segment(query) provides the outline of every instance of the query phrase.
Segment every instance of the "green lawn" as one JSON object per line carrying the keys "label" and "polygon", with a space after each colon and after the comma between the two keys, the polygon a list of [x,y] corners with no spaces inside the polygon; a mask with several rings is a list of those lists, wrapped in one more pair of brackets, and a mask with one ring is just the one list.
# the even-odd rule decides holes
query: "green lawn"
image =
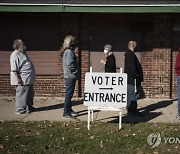
{"label": "green lawn", "polygon": [[[0,122],[0,153],[14,153],[18,154],[29,153],[49,153],[47,154],[55,153],[59,154],[63,153],[84,154],[96,154],[105,153],[109,154],[122,153],[127,153],[131,154],[136,153],[140,154],[143,153],[152,153],[156,154],[161,153],[174,153],[172,154],[180,153],[180,143],[172,143],[165,143],[163,139],[169,137],[180,138],[180,124],[153,124],[147,123],[131,124],[127,124],[123,123],[123,129],[118,131],[118,124],[110,123],[93,123],[91,128],[88,132],[86,122],[78,122],[74,123],[70,122],[51,122],[47,121],[37,122],[21,122],[13,121],[11,122]],[[148,135],[157,132],[161,134],[162,141],[160,145],[156,148],[152,148],[148,145],[147,140]]]}

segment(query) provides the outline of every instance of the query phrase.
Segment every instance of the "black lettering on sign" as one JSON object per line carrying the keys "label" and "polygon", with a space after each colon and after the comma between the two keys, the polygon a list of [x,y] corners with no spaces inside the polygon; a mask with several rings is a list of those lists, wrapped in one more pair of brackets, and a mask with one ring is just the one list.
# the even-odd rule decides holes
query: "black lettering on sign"
{"label": "black lettering on sign", "polygon": [[89,101],[88,96],[87,94],[89,93],[84,93],[84,101]]}
{"label": "black lettering on sign", "polygon": [[108,85],[109,81],[109,77],[107,76],[105,77],[106,81],[106,85]]}
{"label": "black lettering on sign", "polygon": [[98,78],[98,84],[101,85],[102,85],[103,81],[103,79],[100,75]]}
{"label": "black lettering on sign", "polygon": [[92,81],[95,86],[96,82],[98,85],[102,85],[103,81],[103,78],[101,76],[97,77],[98,76],[92,76]]}
{"label": "black lettering on sign", "polygon": [[94,101],[94,93],[89,93],[89,101]]}
{"label": "black lettering on sign", "polygon": [[110,98],[107,92],[105,99],[105,102],[110,102]]}
{"label": "black lettering on sign", "polygon": [[122,94],[122,103],[125,103],[126,101],[125,97],[126,95],[127,94]]}
{"label": "black lettering on sign", "polygon": [[[116,96],[116,102],[119,102],[117,103],[121,102],[121,95],[118,93]],[[119,100],[118,98],[119,95]]]}
{"label": "black lettering on sign", "polygon": [[84,93],[84,101],[95,102],[103,102],[114,103],[118,103],[123,102],[121,103],[126,103],[126,99],[124,98],[126,98],[126,94],[114,93]]}
{"label": "black lettering on sign", "polygon": [[116,85],[116,81],[115,83],[116,80],[116,77],[112,77],[112,85]]}
{"label": "black lettering on sign", "polygon": [[95,86],[97,76],[93,77],[95,76],[92,76],[92,81]]}
{"label": "black lettering on sign", "polygon": [[123,79],[124,78],[120,77],[118,79],[118,85],[123,85]]}
{"label": "black lettering on sign", "polygon": [[[113,102],[116,102],[116,98],[115,95],[117,94],[113,93],[115,94],[110,93],[110,101],[111,103],[113,99]],[[108,94],[108,93],[107,92],[107,94]]]}
{"label": "black lettering on sign", "polygon": [[98,101],[98,97],[99,93],[95,93],[95,99],[96,97],[95,101],[97,102]]}
{"label": "black lettering on sign", "polygon": [[92,82],[94,85],[99,84],[97,85],[102,85],[104,83],[106,85],[110,85],[108,84],[115,85],[122,85],[123,87],[123,77],[111,77],[107,76],[103,77],[99,76],[92,76],[91,79],[92,77]]}
{"label": "black lettering on sign", "polygon": [[99,102],[104,102],[105,101],[104,98],[104,93],[99,93]]}

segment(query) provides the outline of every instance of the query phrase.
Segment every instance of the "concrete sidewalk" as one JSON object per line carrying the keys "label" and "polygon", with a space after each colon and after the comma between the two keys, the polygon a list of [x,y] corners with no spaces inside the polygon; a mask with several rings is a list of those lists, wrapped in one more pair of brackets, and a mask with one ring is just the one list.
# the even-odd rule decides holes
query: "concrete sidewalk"
{"label": "concrete sidewalk", "polygon": [[[34,105],[37,109],[38,110],[29,114],[19,115],[15,115],[15,98],[11,97],[0,97],[0,120],[3,121],[17,120],[22,121],[42,121],[46,120],[55,121],[69,121],[66,119],[62,118],[63,112],[63,99],[58,98],[46,97],[35,97],[34,101]],[[134,117],[126,115],[126,111],[127,110],[123,109],[123,115],[122,122],[125,123],[151,122],[154,123],[180,123],[180,120],[176,119],[177,109],[177,100],[170,100],[150,99],[143,99],[138,101],[138,107],[142,113],[143,113],[144,117]],[[119,113],[118,112],[108,111],[95,111],[94,114],[94,120],[96,121],[113,122],[118,123],[118,117]],[[77,118],[81,121],[87,121],[87,107],[83,105],[83,101],[81,100],[74,100],[73,104],[73,108],[78,114]]]}

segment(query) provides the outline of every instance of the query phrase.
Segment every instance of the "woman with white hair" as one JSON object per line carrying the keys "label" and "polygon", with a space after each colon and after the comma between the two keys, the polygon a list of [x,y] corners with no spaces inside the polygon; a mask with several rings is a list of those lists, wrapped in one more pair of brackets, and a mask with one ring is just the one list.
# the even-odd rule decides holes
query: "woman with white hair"
{"label": "woman with white hair", "polygon": [[104,51],[106,58],[105,60],[101,60],[101,63],[104,64],[105,70],[105,72],[114,73],[116,73],[116,60],[114,54],[112,52],[112,46],[108,44],[107,43],[104,47]]}
{"label": "woman with white hair", "polygon": [[64,112],[63,117],[66,118],[75,118],[74,116],[78,114],[72,110],[72,106],[71,99],[72,99],[75,88],[76,80],[78,77],[79,72],[78,69],[78,65],[77,58],[75,54],[75,37],[69,35],[65,37],[63,45],[61,49],[61,55],[63,58],[63,66],[65,82],[66,87],[66,91],[64,105]]}

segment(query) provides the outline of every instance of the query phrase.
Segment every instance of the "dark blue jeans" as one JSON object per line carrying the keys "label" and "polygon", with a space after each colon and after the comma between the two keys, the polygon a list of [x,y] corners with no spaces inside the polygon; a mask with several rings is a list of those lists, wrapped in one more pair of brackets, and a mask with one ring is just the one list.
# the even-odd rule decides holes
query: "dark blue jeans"
{"label": "dark blue jeans", "polygon": [[177,89],[178,103],[178,114],[180,114],[180,76],[177,76]]}
{"label": "dark blue jeans", "polygon": [[128,84],[127,87],[127,108],[128,112],[136,112],[137,110],[137,100],[138,96],[135,91],[135,86]]}
{"label": "dark blue jeans", "polygon": [[64,115],[69,115],[71,113],[72,109],[72,105],[71,100],[73,96],[74,91],[75,89],[76,79],[71,78],[67,78],[65,79],[66,91],[64,105]]}

